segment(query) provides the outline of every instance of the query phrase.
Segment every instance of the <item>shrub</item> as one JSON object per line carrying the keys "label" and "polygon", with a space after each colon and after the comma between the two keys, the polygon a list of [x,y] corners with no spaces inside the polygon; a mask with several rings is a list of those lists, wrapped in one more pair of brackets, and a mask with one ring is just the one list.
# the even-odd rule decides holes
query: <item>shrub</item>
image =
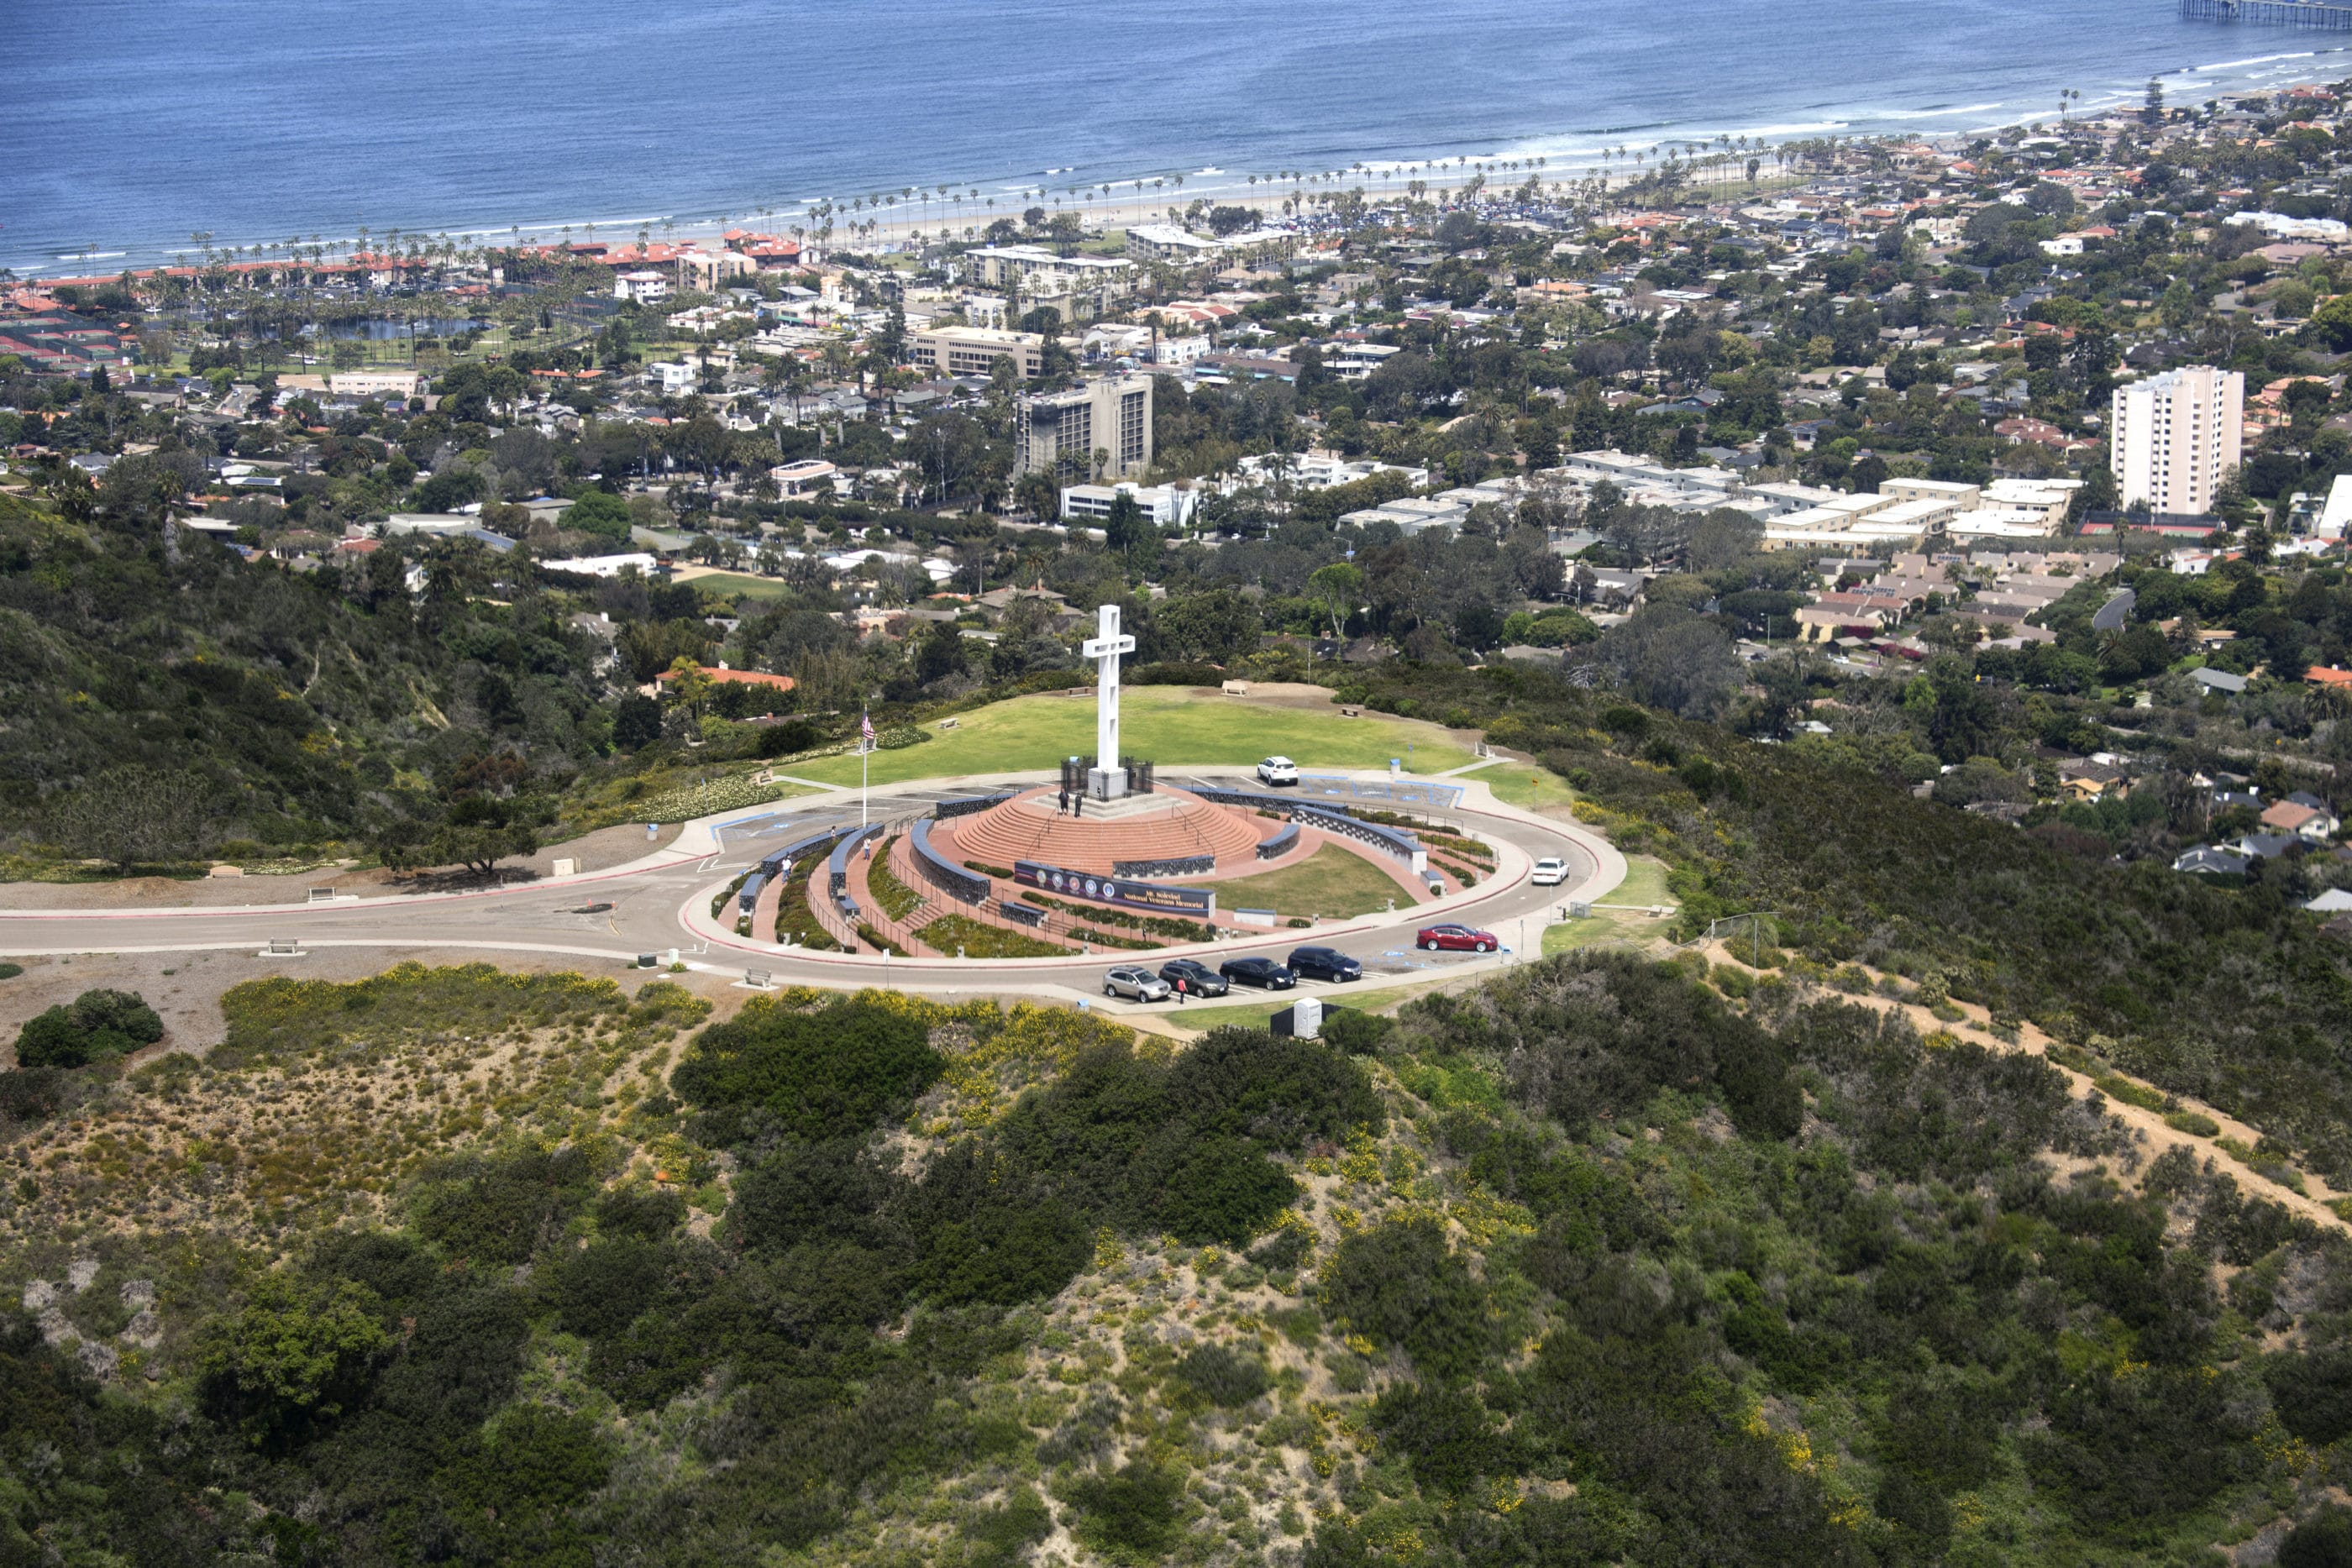
{"label": "shrub", "polygon": [[77,1068],[95,1060],[124,1055],[163,1038],[163,1027],[160,1017],[138,994],[101,988],[86,991],[72,1003],[52,1007],[26,1022],[20,1030],[16,1051],[19,1067]]}
{"label": "shrub", "polygon": [[2181,1110],[2164,1114],[2165,1124],[2174,1130],[2206,1138],[2218,1137],[2221,1125],[2213,1118],[2200,1113]]}
{"label": "shrub", "polygon": [[1176,1364],[1175,1375],[1217,1406],[1232,1407],[1245,1405],[1263,1395],[1272,1385],[1265,1364],[1254,1357],[1242,1355],[1223,1345],[1204,1345],[1196,1348]]}
{"label": "shrub", "polygon": [[659,1292],[670,1263],[662,1247],[635,1238],[619,1237],[602,1240],[566,1256],[557,1281],[555,1297],[564,1330],[593,1338],[608,1335],[625,1328],[643,1312]]}
{"label": "shrub", "polygon": [[922,904],[922,894],[904,883],[888,864],[891,848],[898,841],[894,838],[885,842],[867,868],[868,886],[877,903],[893,921],[903,922]]}
{"label": "shrub", "polygon": [[1440,1385],[1401,1385],[1383,1393],[1373,1407],[1371,1418],[1384,1448],[1405,1455],[1418,1482],[1433,1490],[1459,1495],[1482,1476],[1500,1473],[1511,1464],[1510,1444],[1502,1439],[1483,1404],[1466,1389]]}
{"label": "shrub", "polygon": [[389,1343],[373,1292],[348,1281],[305,1289],[289,1276],[263,1275],[244,1309],[210,1324],[199,1360],[200,1387],[205,1403],[215,1416],[239,1428],[256,1447],[293,1438],[310,1427],[337,1416],[362,1391],[371,1358]]}
{"label": "shrub", "polygon": [[1279,1273],[1296,1269],[1307,1256],[1311,1239],[1305,1230],[1285,1228],[1254,1248],[1247,1255],[1250,1261],[1271,1272]]}
{"label": "shrub", "polygon": [[1387,1222],[1343,1239],[1320,1286],[1326,1312],[1379,1344],[1402,1347],[1424,1374],[1440,1379],[1470,1376],[1495,1345],[1496,1327],[1486,1313],[1486,1291],[1472,1275],[1465,1260],[1449,1248],[1442,1224],[1426,1217]]}
{"label": "shrub", "polygon": [[1058,956],[1069,954],[1066,946],[1006,928],[989,925],[964,915],[947,915],[926,924],[917,933],[923,942],[943,955],[961,951],[970,958]]}
{"label": "shrub", "polygon": [[1034,1488],[1024,1485],[1014,1488],[1001,1505],[980,1511],[964,1524],[961,1534],[971,1552],[966,1561],[970,1568],[1012,1568],[1026,1560],[1030,1548],[1052,1532],[1051,1511]]}
{"label": "shrub", "polygon": [[2116,1074],[2100,1074],[2094,1079],[2095,1086],[2109,1098],[2146,1110],[2162,1111],[2166,1104],[2166,1096],[2159,1092]]}
{"label": "shrub", "polygon": [[938,1079],[945,1063],[929,1047],[925,1024],[906,1011],[864,998],[845,998],[814,1012],[793,1011],[764,997],[753,998],[735,1019],[702,1030],[670,1079],[674,1093],[705,1112],[712,1142],[744,1143],[761,1125],[809,1139],[863,1134],[890,1108],[907,1103]]}
{"label": "shrub", "polygon": [[1351,1009],[1327,1008],[1321,1026],[1321,1038],[1336,1049],[1352,1055],[1368,1054],[1377,1050],[1382,1040],[1396,1029],[1396,1019]]}
{"label": "shrub", "polygon": [[46,1067],[25,1067],[0,1072],[0,1123],[13,1122],[25,1123],[38,1122],[55,1114],[64,1103],[66,1082],[60,1070]]}
{"label": "shrub", "polygon": [[1136,1463],[1110,1474],[1087,1475],[1071,1482],[1065,1495],[1079,1515],[1076,1532],[1082,1542],[1120,1562],[1159,1562],[1175,1545],[1178,1536],[1178,1508],[1182,1493],[1182,1484],[1170,1472],[1147,1463]]}
{"label": "shrub", "polygon": [[2279,1568],[2352,1568],[2352,1510],[2331,1504],[2322,1506],[2313,1516],[2298,1524],[2281,1543],[2275,1560]]}
{"label": "shrub", "polygon": [[523,1262],[539,1246],[558,1237],[570,1216],[585,1204],[595,1189],[596,1174],[586,1154],[575,1147],[556,1149],[529,1148],[488,1159],[472,1155],[446,1166],[419,1196],[416,1226],[422,1236],[441,1245],[452,1257],[482,1264]]}

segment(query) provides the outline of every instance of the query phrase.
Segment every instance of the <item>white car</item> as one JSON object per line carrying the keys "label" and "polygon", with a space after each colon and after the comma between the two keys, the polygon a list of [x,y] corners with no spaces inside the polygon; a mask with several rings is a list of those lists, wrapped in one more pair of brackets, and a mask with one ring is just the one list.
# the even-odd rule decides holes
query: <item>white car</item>
{"label": "white car", "polygon": [[1127,996],[1144,1002],[1164,1000],[1173,993],[1170,985],[1150,970],[1139,967],[1120,967],[1107,971],[1104,981],[1104,991],[1107,996]]}
{"label": "white car", "polygon": [[1535,862],[1531,873],[1531,883],[1540,886],[1553,886],[1564,883],[1568,875],[1568,864],[1561,857],[1546,857]]}
{"label": "white car", "polygon": [[1256,776],[1261,783],[1269,786],[1296,785],[1298,781],[1298,768],[1292,759],[1282,756],[1274,756],[1262,760],[1256,767]]}

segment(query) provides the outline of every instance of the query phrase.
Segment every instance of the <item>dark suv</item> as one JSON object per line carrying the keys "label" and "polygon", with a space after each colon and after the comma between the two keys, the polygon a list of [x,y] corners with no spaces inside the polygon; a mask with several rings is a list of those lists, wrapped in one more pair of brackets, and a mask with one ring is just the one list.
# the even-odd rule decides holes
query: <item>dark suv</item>
{"label": "dark suv", "polygon": [[1361,979],[1363,972],[1361,964],[1355,959],[1327,946],[1308,946],[1294,949],[1286,959],[1286,967],[1300,977],[1343,982]]}
{"label": "dark suv", "polygon": [[1229,994],[1230,985],[1224,977],[1196,960],[1177,958],[1162,966],[1159,972],[1160,977],[1173,988],[1181,978],[1184,983],[1186,995],[1193,997],[1221,997]]}

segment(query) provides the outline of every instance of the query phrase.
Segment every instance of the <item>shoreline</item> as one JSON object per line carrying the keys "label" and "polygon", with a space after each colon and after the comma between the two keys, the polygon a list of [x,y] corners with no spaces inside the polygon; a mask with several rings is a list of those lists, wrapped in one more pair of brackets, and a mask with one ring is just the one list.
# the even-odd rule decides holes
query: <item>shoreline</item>
{"label": "shoreline", "polygon": [[[1486,152],[1357,159],[1296,182],[1211,164],[1185,173],[1164,169],[1097,179],[1076,190],[1053,182],[1078,171],[1055,169],[1032,180],[970,179],[954,183],[980,194],[934,214],[918,199],[883,206],[871,243],[895,243],[950,225],[957,237],[1033,205],[1079,212],[1091,228],[1164,220],[1168,206],[1185,207],[1196,199],[1276,214],[1292,195],[1360,189],[1372,197],[1398,193],[1417,178],[1451,194],[1485,166],[1490,193],[1517,188],[1532,172],[1545,184],[1580,184],[1599,176],[1612,189],[1649,172],[1645,157],[1629,180],[1617,174],[1622,163],[1602,153],[1645,154],[1694,143],[1724,153],[1723,137],[1748,141],[1736,158],[1762,157],[1769,171],[1774,151],[1826,138],[1850,142],[1897,137],[1926,141],[1989,135],[2059,118],[2047,107],[2029,109],[2014,93],[1994,102],[1910,109],[1856,110],[1743,129],[1728,121],[1762,117],[1726,115],[1720,126],[1655,124],[1609,133],[1561,133],[1495,139]],[[564,235],[633,242],[641,227],[666,244],[714,239],[730,227],[790,236],[795,225],[814,233],[813,208],[826,199],[835,203],[835,248],[845,248],[849,225],[868,222],[855,193],[833,198],[808,197],[688,219],[674,212],[584,220],[388,225],[371,239],[393,233],[471,240],[484,248],[559,244]],[[2352,43],[2245,55],[2155,73],[2174,105],[2229,94],[2265,93],[2352,78]],[[19,284],[177,265],[191,256],[186,244],[127,241],[118,237],[82,253],[37,254],[0,260]],[[2143,86],[2096,89],[2066,111],[2068,120],[2095,119],[2139,104]],[[221,236],[216,251],[285,244],[267,235],[247,240]],[[331,256],[360,243],[356,233],[321,237]],[[1715,187],[1736,198],[1744,178]],[[1135,187],[1163,182],[1140,200]],[[2279,41],[2320,41],[2284,33]]]}

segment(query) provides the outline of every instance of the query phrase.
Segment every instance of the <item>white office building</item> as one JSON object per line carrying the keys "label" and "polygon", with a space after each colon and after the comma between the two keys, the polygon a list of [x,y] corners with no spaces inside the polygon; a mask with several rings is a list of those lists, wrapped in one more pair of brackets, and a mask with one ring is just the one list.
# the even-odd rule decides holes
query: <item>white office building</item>
{"label": "white office building", "polygon": [[2222,481],[2241,462],[2244,381],[2241,372],[2207,367],[2189,367],[2117,387],[2114,394],[2110,459],[2121,503],[2126,507],[2144,503],[2156,513],[2197,514],[2208,511]]}
{"label": "white office building", "polygon": [[1141,486],[1129,481],[1114,485],[1073,485],[1061,492],[1061,516],[1063,522],[1094,526],[1108,517],[1116,499],[1123,494],[1134,500],[1141,512],[1158,527],[1188,527],[1197,507],[1199,490],[1173,486]]}

